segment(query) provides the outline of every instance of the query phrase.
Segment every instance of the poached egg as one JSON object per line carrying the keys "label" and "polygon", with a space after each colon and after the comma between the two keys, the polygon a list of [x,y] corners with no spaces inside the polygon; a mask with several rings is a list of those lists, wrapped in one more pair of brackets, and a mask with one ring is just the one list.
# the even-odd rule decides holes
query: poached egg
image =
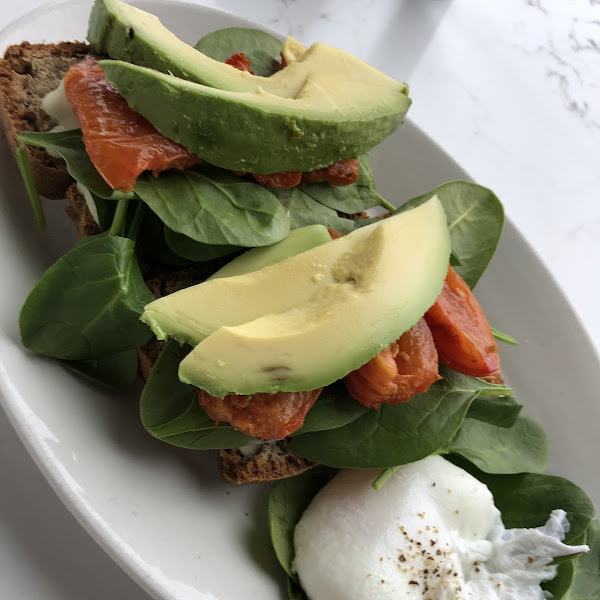
{"label": "poached egg", "polygon": [[371,486],[379,471],[358,469],[341,471],[315,497],[297,524],[294,535],[295,555],[293,566],[310,600],[396,600],[400,598],[418,598],[422,600],[542,600],[546,597],[539,584],[554,577],[557,568],[549,565],[553,558],[587,550],[587,546],[568,546],[560,543],[569,527],[564,511],[554,511],[545,526],[534,529],[505,529],[491,493],[486,486],[468,473],[439,456],[432,456],[420,461],[400,467],[378,491]]}

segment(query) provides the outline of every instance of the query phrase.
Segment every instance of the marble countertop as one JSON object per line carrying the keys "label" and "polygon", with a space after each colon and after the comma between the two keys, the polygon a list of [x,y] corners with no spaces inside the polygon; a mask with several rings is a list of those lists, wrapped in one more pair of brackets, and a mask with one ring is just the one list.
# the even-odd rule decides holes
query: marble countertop
{"label": "marble countertop", "polygon": [[[600,351],[600,315],[595,306],[600,293],[600,67],[600,3],[596,0],[505,0],[500,4],[463,0],[262,0],[258,4],[234,0],[210,0],[202,3],[222,8],[297,37],[301,42],[324,40],[354,53],[394,77],[409,82],[414,103],[409,116],[465,168],[477,182],[493,189],[503,202],[509,219],[519,228],[565,292],[596,347]],[[52,600],[123,598],[138,600],[150,598],[84,532],[50,489],[4,417],[0,414],[0,553],[1,597]],[[44,2],[39,0],[23,0],[2,8],[0,28]]]}

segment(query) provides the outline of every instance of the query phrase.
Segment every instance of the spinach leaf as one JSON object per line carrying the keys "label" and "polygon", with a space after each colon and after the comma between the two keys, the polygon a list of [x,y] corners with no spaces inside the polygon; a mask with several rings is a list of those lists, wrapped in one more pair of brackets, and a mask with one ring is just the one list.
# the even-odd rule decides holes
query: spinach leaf
{"label": "spinach leaf", "polygon": [[364,219],[358,219],[353,222],[354,224],[354,229],[358,229],[378,222],[380,221],[380,219],[374,218],[368,218]]}
{"label": "spinach leaf", "polygon": [[309,184],[300,188],[303,192],[328,208],[348,214],[359,213],[375,206],[387,206],[386,202],[376,191],[372,171],[370,167],[368,155],[363,155],[360,159],[359,179],[353,185],[337,186],[325,182]]}
{"label": "spinach leaf", "polygon": [[45,215],[40,197],[34,182],[27,151],[24,146],[19,145],[16,150],[15,156],[17,164],[24,182],[29,199],[37,222],[40,230],[44,230],[46,226],[46,220]]}
{"label": "spinach leaf", "polygon": [[[510,396],[512,393],[512,389],[502,384],[494,384],[478,378],[464,376],[460,384],[474,391],[478,391],[480,396],[487,397]],[[455,372],[447,368],[440,372],[445,377],[452,377],[456,375]]]}
{"label": "spinach leaf", "polygon": [[211,429],[190,431],[161,438],[161,440],[178,447],[197,450],[204,450],[236,448],[257,442],[260,444],[261,440],[255,439],[235,430],[229,426],[224,426]]}
{"label": "spinach leaf", "polygon": [[280,70],[279,56],[283,42],[266,32],[255,29],[232,27],[218,30],[210,33],[199,40],[195,47],[199,51],[217,61],[224,62],[232,55],[236,53],[243,53],[250,62],[251,70],[258,76],[267,77]]}
{"label": "spinach leaf", "polygon": [[578,539],[589,526],[595,515],[594,507],[590,499],[577,485],[566,479],[556,476],[534,473],[506,474],[487,474],[462,457],[450,454],[449,459],[487,485],[493,495],[496,506],[501,512],[504,524],[508,528],[539,527],[546,522],[552,510],[560,508],[566,511],[571,528],[565,539],[565,543],[571,544]]}
{"label": "spinach leaf", "polygon": [[148,432],[155,437],[175,446],[197,449],[230,448],[247,444],[254,439],[236,431],[229,425],[215,425],[213,421],[200,406],[197,399],[198,389],[179,380],[178,373],[179,364],[192,349],[188,346],[180,346],[175,340],[169,340],[165,346],[155,364],[142,393],[140,404],[140,412],[142,423]]}
{"label": "spinach leaf", "polygon": [[467,417],[493,425],[507,428],[512,427],[516,422],[521,411],[522,407],[512,396],[487,396],[480,394],[471,405],[467,414]]}
{"label": "spinach leaf", "polygon": [[294,529],[302,514],[318,491],[335,476],[336,470],[326,467],[316,467],[295,477],[281,480],[273,487],[269,498],[268,515],[270,533],[272,544],[279,562],[287,574],[296,583],[297,577],[292,573],[291,566],[294,556],[293,535]]}
{"label": "spinach leaf", "polygon": [[135,186],[135,192],[156,214],[169,229],[185,235],[196,241],[208,244],[252,247],[269,245],[286,237],[290,230],[289,218],[275,196],[268,190],[254,183],[243,180],[222,170],[205,168],[202,172],[189,170],[172,170],[163,172],[157,177],[142,173]]}
{"label": "spinach leaf", "polygon": [[350,232],[354,227],[354,223],[352,220],[339,217],[336,211],[325,206],[311,197],[307,192],[305,188],[297,186],[297,187],[285,189],[269,188],[275,197],[279,199],[289,219],[291,230],[313,224],[322,224],[345,234]]}
{"label": "spinach leaf", "polygon": [[47,270],[27,299],[20,314],[20,327],[22,341],[25,347],[34,352],[67,360],[83,360],[104,357],[142,346],[151,336],[151,330],[138,319],[146,305],[154,299],[144,282],[135,255],[134,242],[127,238],[101,235],[88,238],[85,243],[76,246]]}
{"label": "spinach leaf", "polygon": [[175,232],[165,226],[164,231],[165,240],[168,246],[174,253],[191,261],[198,262],[203,262],[212,260],[235,252],[241,249],[239,246],[225,245],[215,245],[198,242],[180,233]]}
{"label": "spinach leaf", "polygon": [[165,228],[161,220],[152,211],[148,210],[144,215],[140,229],[141,233],[138,237],[137,242],[137,246],[141,255],[155,263],[160,264],[185,267],[193,265],[193,261],[185,258],[174,252],[168,245],[165,238]]}
{"label": "spinach leaf", "polygon": [[428,391],[417,395],[408,402],[394,406],[386,404],[377,410],[371,410],[348,424],[332,430],[308,433],[291,438],[289,447],[293,452],[316,462],[336,467],[376,468],[391,467],[415,461],[434,453],[447,451],[460,428],[470,405],[483,389],[479,381],[448,370],[443,370],[444,379],[432,385]]}
{"label": "spinach leaf", "polygon": [[504,223],[504,213],[502,205],[496,196],[487,188],[465,181],[455,181],[441,185],[430,192],[408,201],[394,212],[395,214],[422,204],[435,194],[439,197],[447,216],[451,239],[452,250],[460,257],[461,266],[456,266],[456,270],[469,286],[473,288],[487,267],[499,243]]}
{"label": "spinach leaf", "polygon": [[479,421],[467,418],[464,423],[457,437],[452,443],[451,452],[459,454],[487,473],[502,474],[530,472],[531,473],[542,473],[546,470],[549,448],[548,439],[541,425],[531,418],[520,416],[511,428],[499,427]]}
{"label": "spinach leaf", "polygon": [[[153,435],[159,438],[179,433],[192,431],[196,429],[214,428],[214,423],[199,406],[197,399],[198,389],[194,386],[182,383],[179,379],[178,372],[179,364],[187,355],[191,351],[191,347],[186,345],[182,346],[175,340],[169,340],[165,345],[156,362],[141,395],[140,414],[143,426]],[[194,411],[195,406],[200,410]]]}
{"label": "spinach leaf", "polygon": [[453,252],[451,252],[450,254],[449,265],[453,267],[462,265],[462,262],[458,256]]}
{"label": "spinach leaf", "polygon": [[510,345],[518,345],[517,340],[511,336],[500,331],[492,327],[491,326],[491,331],[495,339]]}
{"label": "spinach leaf", "polygon": [[95,206],[98,217],[99,224],[101,231],[108,231],[114,218],[117,203],[99,196],[90,191],[91,196]]}
{"label": "spinach leaf", "polygon": [[116,391],[120,391],[125,389],[132,384],[136,377],[138,369],[138,358],[136,349],[131,349],[114,355],[96,359],[73,361],[68,361],[64,360],[60,362],[69,370],[90,381],[107,387]]}
{"label": "spinach leaf", "polygon": [[67,169],[70,175],[96,195],[106,199],[117,200],[123,198],[132,198],[133,194],[114,190],[103,180],[91,161],[87,153],[83,142],[81,130],[78,129],[60,132],[23,132],[19,134],[18,139],[25,144],[44,148],[58,153],[65,161]]}
{"label": "spinach leaf", "polygon": [[324,388],[321,394],[307,415],[304,422],[303,426],[291,435],[299,435],[311,432],[328,430],[337,428],[345,425],[355,420],[370,410],[370,409],[352,398],[348,393],[342,381],[337,382]]}
{"label": "spinach leaf", "polygon": [[590,551],[579,556],[574,560],[562,563],[559,567],[557,575],[553,580],[545,584],[544,588],[551,592],[555,600],[562,598],[566,600],[590,600],[600,597],[600,525],[597,519],[593,519],[586,531],[587,535],[584,543],[590,547]]}

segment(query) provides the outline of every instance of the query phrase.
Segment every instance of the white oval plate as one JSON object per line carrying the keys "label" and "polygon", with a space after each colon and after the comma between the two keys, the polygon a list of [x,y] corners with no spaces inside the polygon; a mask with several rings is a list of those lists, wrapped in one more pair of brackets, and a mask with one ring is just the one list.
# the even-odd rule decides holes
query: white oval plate
{"label": "white oval plate", "polygon": [[[5,283],[0,308],[0,382],[2,403],[14,426],[49,482],[79,521],[119,564],[155,598],[173,600],[260,598],[264,600],[281,599],[283,577],[269,545],[266,512],[269,485],[230,486],[219,478],[216,453],[186,451],[168,446],[146,435],[138,419],[136,394],[118,397],[81,382],[54,362],[26,353],[19,343],[17,317],[23,301],[44,270],[75,241],[75,231],[63,214],[64,202],[48,202],[49,227],[43,235],[37,230],[16,167],[5,145],[0,148],[0,269]],[[553,443],[550,472],[567,476],[584,487],[596,502],[600,499],[600,482],[595,475],[600,446],[596,423],[600,422],[600,405],[596,402],[599,364],[589,341],[551,277],[513,226],[509,222],[499,252],[476,290],[493,325],[518,337],[520,344],[515,348],[502,347],[503,366],[528,413],[542,421]],[[467,177],[464,171],[409,121],[374,153],[373,162],[379,192],[397,204],[448,180]],[[49,42],[84,38],[91,1],[62,2],[37,11],[14,23],[0,34],[0,49],[23,40]],[[149,0],[137,4],[160,16],[164,24],[189,43],[219,27],[253,24],[226,13],[182,2]]]}

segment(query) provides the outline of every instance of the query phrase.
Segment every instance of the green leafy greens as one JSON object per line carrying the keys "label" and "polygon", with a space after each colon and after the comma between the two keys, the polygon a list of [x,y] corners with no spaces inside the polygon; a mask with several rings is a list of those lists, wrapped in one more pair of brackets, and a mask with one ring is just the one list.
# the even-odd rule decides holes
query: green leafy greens
{"label": "green leafy greens", "polygon": [[[290,230],[289,220],[282,206],[267,189],[221,170],[207,169],[203,173],[190,170],[164,172],[158,177],[146,174],[140,176],[135,186],[135,192],[157,215],[169,229],[185,235],[193,240],[207,244],[244,246],[251,247],[269,245],[286,237]],[[177,206],[173,206],[173,198],[177,198]]]}
{"label": "green leafy greens", "polygon": [[503,474],[525,472],[543,473],[546,469],[548,456],[548,439],[541,425],[529,417],[520,416],[511,428],[501,427],[471,419],[466,419],[456,439],[452,442],[451,451],[465,457],[483,471],[488,473]]}
{"label": "green leafy greens", "polygon": [[263,31],[249,28],[230,27],[214,31],[200,39],[195,46],[197,50],[217,61],[224,62],[235,53],[243,53],[250,63],[253,73],[258,76],[267,77],[280,70],[282,64],[278,61],[283,42],[273,36]]}
{"label": "green leafy greens", "polygon": [[65,161],[69,174],[96,195],[102,198],[116,200],[123,198],[133,198],[133,193],[125,193],[118,190],[112,190],[102,178],[94,166],[85,150],[81,130],[78,129],[60,132],[23,132],[19,134],[18,139],[22,143],[39,147],[58,153]]}
{"label": "green leafy greens", "polygon": [[46,225],[46,220],[41,199],[35,185],[26,148],[20,144],[16,151],[16,161],[22,176],[39,228],[44,231]]}
{"label": "green leafy greens", "polygon": [[185,346],[181,346],[172,339],[165,346],[154,366],[151,374],[145,386],[141,397],[140,412],[142,423],[150,434],[172,445],[198,450],[239,447],[256,440],[235,430],[228,424],[215,425],[213,421],[200,406],[197,398],[198,390],[193,386],[182,383],[177,376],[179,364],[192,348]]}
{"label": "green leafy greens", "polygon": [[151,337],[151,331],[138,320],[145,306],[154,298],[143,281],[134,252],[134,242],[127,238],[101,235],[90,239],[86,244],[76,246],[46,271],[24,304],[20,317],[20,328],[23,345],[33,352],[67,360],[79,360],[94,359],[140,347]]}
{"label": "green leafy greens", "polygon": [[501,238],[504,222],[504,213],[502,205],[493,192],[486,188],[466,181],[453,181],[441,185],[430,192],[408,201],[395,211],[395,213],[404,211],[424,203],[435,194],[439,197],[447,216],[451,239],[452,251],[458,256],[460,264],[454,268],[470,287],[474,287],[489,263]]}

